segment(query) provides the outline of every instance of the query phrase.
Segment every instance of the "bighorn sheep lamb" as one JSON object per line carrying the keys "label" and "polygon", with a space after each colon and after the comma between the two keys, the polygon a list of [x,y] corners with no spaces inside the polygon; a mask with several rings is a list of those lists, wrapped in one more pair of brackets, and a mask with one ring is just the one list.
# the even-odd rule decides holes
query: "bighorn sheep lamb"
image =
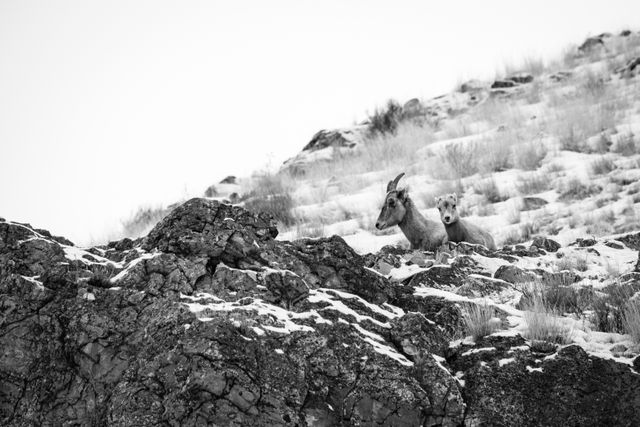
{"label": "bighorn sheep lamb", "polygon": [[447,236],[445,241],[449,241],[458,243],[462,241],[475,244],[481,244],[491,250],[496,250],[496,246],[492,237],[488,232],[473,224],[463,219],[461,219],[457,210],[457,195],[453,193],[445,196],[435,198],[436,204],[446,231]]}

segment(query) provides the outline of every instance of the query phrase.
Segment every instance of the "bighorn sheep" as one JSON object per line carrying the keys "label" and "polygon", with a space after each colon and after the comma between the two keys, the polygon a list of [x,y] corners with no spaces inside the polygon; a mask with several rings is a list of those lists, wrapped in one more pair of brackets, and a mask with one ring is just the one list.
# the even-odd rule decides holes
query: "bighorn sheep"
{"label": "bighorn sheep", "polygon": [[464,241],[470,243],[483,245],[491,250],[496,250],[496,246],[492,237],[489,233],[463,219],[461,219],[457,210],[457,195],[454,193],[444,196],[435,198],[436,204],[446,231],[447,236],[445,241],[449,241],[458,243]]}
{"label": "bighorn sheep", "polygon": [[445,230],[442,224],[426,219],[418,210],[409,196],[406,188],[397,190],[398,181],[404,176],[403,172],[392,181],[388,183],[385,201],[376,224],[376,228],[380,230],[396,225],[398,225],[410,243],[412,249],[422,249],[431,251],[435,251],[442,243],[446,236]]}

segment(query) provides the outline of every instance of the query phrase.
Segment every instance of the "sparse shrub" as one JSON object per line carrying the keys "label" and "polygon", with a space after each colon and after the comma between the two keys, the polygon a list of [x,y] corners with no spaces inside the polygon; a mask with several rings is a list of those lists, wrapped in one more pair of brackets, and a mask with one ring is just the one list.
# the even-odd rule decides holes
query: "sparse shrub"
{"label": "sparse shrub", "polygon": [[632,340],[636,343],[640,343],[640,302],[636,299],[635,299],[628,302],[624,310],[623,315],[623,325],[625,332],[631,336]]}
{"label": "sparse shrub", "polygon": [[565,168],[561,163],[557,162],[552,162],[544,166],[544,172],[547,173],[557,173],[561,172],[565,170]]}
{"label": "sparse shrub", "polygon": [[485,303],[479,304],[468,304],[464,313],[464,320],[467,333],[471,335],[476,341],[494,332],[498,327],[498,322],[494,321],[494,308]]}
{"label": "sparse shrub", "polygon": [[539,298],[543,301],[545,306],[558,313],[574,313],[581,314],[588,306],[593,298],[593,290],[589,288],[582,289],[560,284],[555,281],[549,281],[544,279],[540,282],[537,282],[530,286],[523,287],[523,295],[519,304],[524,307],[528,307],[534,304],[535,298]]}
{"label": "sparse shrub", "polygon": [[602,156],[597,159],[591,162],[590,167],[591,172],[595,175],[603,175],[608,173],[612,171],[616,168],[615,163],[610,159],[604,156]]}
{"label": "sparse shrub", "polygon": [[539,168],[548,151],[546,147],[543,143],[535,141],[519,145],[515,151],[515,160],[514,162],[516,167],[525,170],[535,170]]}
{"label": "sparse shrub", "polygon": [[484,203],[480,203],[476,208],[476,214],[479,216],[487,216],[494,215],[495,213],[495,209],[493,205],[485,202]]}
{"label": "sparse shrub", "polygon": [[586,91],[586,93],[595,98],[599,98],[603,96],[606,90],[605,79],[603,75],[597,74],[593,72],[588,72],[582,85],[582,89]]}
{"label": "sparse shrub", "polygon": [[368,132],[369,136],[383,135],[387,133],[391,134],[395,134],[399,124],[402,120],[402,107],[396,100],[388,100],[385,108],[379,109],[377,107],[373,114],[369,118]]}
{"label": "sparse shrub", "polygon": [[550,181],[548,177],[538,173],[522,175],[518,176],[516,184],[516,188],[520,194],[525,195],[535,194],[546,191],[550,188]]}
{"label": "sparse shrub", "polygon": [[323,237],[325,233],[324,224],[320,222],[321,223],[301,224],[297,224],[295,228],[295,232],[296,238],[314,238]]}
{"label": "sparse shrub", "polygon": [[625,156],[629,156],[633,155],[637,153],[637,148],[635,142],[633,133],[630,133],[619,136],[613,148],[613,151],[621,155]]}
{"label": "sparse shrub", "polygon": [[511,224],[515,224],[520,223],[521,219],[521,213],[520,209],[516,206],[512,206],[507,212],[506,217],[508,223]]}
{"label": "sparse shrub", "polygon": [[508,197],[501,194],[494,179],[488,179],[481,181],[477,181],[473,186],[474,191],[478,194],[485,196],[486,200],[490,203],[497,203],[506,200]]}
{"label": "sparse shrub", "polygon": [[154,226],[159,222],[167,215],[171,212],[172,208],[150,207],[141,207],[128,219],[122,221],[123,237],[136,238],[145,235]]}
{"label": "sparse shrub", "polygon": [[521,243],[523,240],[518,230],[511,230],[505,237],[503,240],[503,245],[515,245]]}
{"label": "sparse shrub", "polygon": [[527,241],[531,239],[539,230],[539,225],[535,223],[527,222],[528,223],[523,223],[520,227],[520,233],[521,241]]}
{"label": "sparse shrub", "polygon": [[640,285],[636,284],[612,284],[603,289],[604,295],[595,298],[592,305],[593,313],[591,321],[594,323],[596,330],[607,332],[612,332],[625,333],[625,310],[632,297],[639,289]]}
{"label": "sparse shrub", "polygon": [[543,296],[540,292],[536,292],[527,306],[524,313],[524,318],[527,328],[524,336],[534,342],[540,341],[548,343],[563,344],[569,343],[571,339],[572,331],[562,323],[556,312],[550,307],[546,305]]}
{"label": "sparse shrub", "polygon": [[600,212],[601,213],[586,216],[585,225],[587,226],[586,231],[589,235],[599,236],[607,234],[611,234],[614,230],[614,225],[616,220],[616,216],[611,209],[607,209]]}
{"label": "sparse shrub", "polygon": [[508,133],[499,135],[501,136],[490,141],[478,143],[476,149],[477,163],[482,172],[490,173],[503,171],[513,167],[513,147],[516,142],[515,135]]}
{"label": "sparse shrub", "polygon": [[557,271],[574,271],[574,270],[582,272],[586,271],[588,268],[586,255],[584,256],[579,256],[575,254],[569,254],[555,261],[555,266]]}
{"label": "sparse shrub", "polygon": [[257,176],[252,184],[252,189],[244,199],[244,206],[247,210],[255,212],[265,212],[270,214],[278,221],[286,226],[290,226],[296,223],[296,219],[292,211],[294,204],[290,189],[287,185],[286,178],[283,174],[273,174],[266,173]]}
{"label": "sparse shrub", "polygon": [[443,150],[438,154],[439,162],[446,170],[451,178],[458,179],[475,174],[478,170],[477,163],[477,147],[471,143],[452,143],[445,146]]}
{"label": "sparse shrub", "polygon": [[576,178],[572,178],[562,182],[559,190],[560,194],[559,199],[563,201],[579,200],[584,199],[600,192],[601,188],[596,185],[586,185]]}

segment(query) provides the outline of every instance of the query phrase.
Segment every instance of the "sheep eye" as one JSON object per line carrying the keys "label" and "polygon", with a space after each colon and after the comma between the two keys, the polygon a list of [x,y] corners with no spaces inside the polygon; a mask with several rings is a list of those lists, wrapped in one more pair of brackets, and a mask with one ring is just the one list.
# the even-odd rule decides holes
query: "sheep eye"
{"label": "sheep eye", "polygon": [[452,208],[455,209],[456,207],[456,205],[453,205]]}
{"label": "sheep eye", "polygon": [[392,200],[389,201],[389,206],[391,207],[395,207],[395,202]]}

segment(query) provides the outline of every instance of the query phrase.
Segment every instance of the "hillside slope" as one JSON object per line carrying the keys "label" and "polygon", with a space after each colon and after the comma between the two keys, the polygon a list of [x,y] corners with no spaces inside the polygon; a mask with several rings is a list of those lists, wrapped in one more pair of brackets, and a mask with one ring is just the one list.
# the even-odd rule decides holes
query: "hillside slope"
{"label": "hillside slope", "polygon": [[581,46],[569,49],[563,58],[547,65],[534,61],[524,64],[527,69],[514,71],[491,82],[470,81],[463,84],[454,92],[426,101],[414,99],[402,105],[392,102],[372,115],[368,121],[356,127],[319,131],[300,154],[287,161],[277,174],[260,174],[241,180],[240,199],[250,209],[270,211],[281,223],[283,239],[341,234],[360,253],[376,251],[386,244],[404,245],[406,241],[397,228],[380,232],[373,227],[385,193],[386,182],[405,171],[411,197],[426,217],[438,219],[433,203],[434,196],[454,191],[460,195],[462,214],[493,233],[499,245],[529,241],[536,234],[553,235],[563,244],[585,235],[599,236],[639,228],[640,159],[640,89],[637,77],[640,59],[640,33],[626,31],[618,35],[604,34],[587,39]]}
{"label": "hillside slope", "polygon": [[[83,249],[32,226],[0,219],[0,422],[6,426],[62,424],[97,425],[262,425],[307,426],[362,425],[405,426],[517,425],[521,426],[608,425],[632,426],[640,424],[640,386],[638,346],[626,335],[593,331],[588,321],[573,314],[546,316],[556,324],[555,335],[530,335],[539,330],[523,305],[530,296],[522,280],[540,280],[551,288],[585,280],[599,281],[609,277],[602,265],[614,259],[621,263],[617,281],[638,291],[638,233],[600,241],[580,241],[568,248],[543,238],[534,245],[493,252],[467,245],[454,246],[448,255],[390,249],[362,258],[338,237],[279,242],[274,222],[268,216],[206,199],[193,199],[176,208],[143,239],[114,242],[108,246]],[[581,275],[551,269],[559,259],[587,256]],[[483,322],[466,320],[478,312],[488,313]],[[492,326],[485,334],[479,334],[476,325]]]}

